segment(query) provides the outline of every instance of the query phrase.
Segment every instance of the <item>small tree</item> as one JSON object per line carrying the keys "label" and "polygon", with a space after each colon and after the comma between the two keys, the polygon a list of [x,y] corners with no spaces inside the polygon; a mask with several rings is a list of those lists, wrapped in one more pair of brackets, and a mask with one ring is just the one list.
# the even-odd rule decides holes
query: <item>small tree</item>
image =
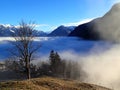
{"label": "small tree", "polygon": [[50,63],[50,69],[53,74],[53,75],[58,76],[61,72],[61,66],[62,62],[60,57],[58,53],[56,51],[56,53],[52,50],[50,53],[49,59]]}
{"label": "small tree", "polygon": [[21,63],[22,61],[23,67],[25,67],[27,78],[30,79],[31,77],[30,72],[31,74],[30,69],[30,61],[33,60],[34,52],[35,54],[36,50],[37,50],[41,47],[38,45],[34,45],[33,41],[34,42],[35,35],[35,31],[34,29],[35,25],[34,23],[30,23],[28,24],[23,21],[20,23],[20,24],[19,28],[12,34],[12,38],[13,37],[15,41],[12,42],[12,45],[14,45],[14,49],[15,51],[12,50],[11,53],[15,55],[19,60]]}
{"label": "small tree", "polygon": [[50,52],[49,60],[50,62],[50,69],[52,73],[55,73],[55,63],[56,65],[55,60],[55,54],[53,50]]}

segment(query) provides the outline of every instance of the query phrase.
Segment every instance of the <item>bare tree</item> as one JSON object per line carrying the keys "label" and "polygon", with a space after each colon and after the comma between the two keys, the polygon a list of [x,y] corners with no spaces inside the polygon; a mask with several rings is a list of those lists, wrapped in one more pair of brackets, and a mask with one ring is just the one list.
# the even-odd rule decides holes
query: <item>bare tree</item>
{"label": "bare tree", "polygon": [[34,43],[35,33],[36,33],[34,29],[35,25],[34,23],[28,23],[28,24],[23,21],[20,23],[20,24],[19,28],[12,34],[12,38],[13,37],[15,41],[12,42],[13,47],[14,45],[14,50],[16,51],[11,51],[11,53],[15,55],[20,62],[22,62],[22,63],[25,68],[27,78],[29,79],[31,78],[30,65],[30,61],[33,60],[34,53],[40,48],[40,45],[34,45]]}

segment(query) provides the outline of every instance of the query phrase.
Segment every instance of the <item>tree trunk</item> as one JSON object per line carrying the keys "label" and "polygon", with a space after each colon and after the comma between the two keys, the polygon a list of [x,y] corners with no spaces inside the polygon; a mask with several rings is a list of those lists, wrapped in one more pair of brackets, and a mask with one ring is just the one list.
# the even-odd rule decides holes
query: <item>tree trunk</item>
{"label": "tree trunk", "polygon": [[29,60],[27,60],[26,65],[26,71],[27,79],[30,79],[31,78],[30,71],[30,64]]}

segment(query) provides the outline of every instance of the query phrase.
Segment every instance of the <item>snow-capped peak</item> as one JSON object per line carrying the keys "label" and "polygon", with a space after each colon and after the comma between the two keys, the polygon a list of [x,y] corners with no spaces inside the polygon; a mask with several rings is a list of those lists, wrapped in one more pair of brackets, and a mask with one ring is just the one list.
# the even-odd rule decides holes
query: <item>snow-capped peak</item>
{"label": "snow-capped peak", "polygon": [[14,30],[10,30],[10,32],[15,33],[15,31]]}

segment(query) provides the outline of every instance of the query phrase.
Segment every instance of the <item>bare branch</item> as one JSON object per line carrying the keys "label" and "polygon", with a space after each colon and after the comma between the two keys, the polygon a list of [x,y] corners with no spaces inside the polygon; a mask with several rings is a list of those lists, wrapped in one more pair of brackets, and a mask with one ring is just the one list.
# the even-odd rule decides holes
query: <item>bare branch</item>
{"label": "bare branch", "polygon": [[15,41],[13,42],[12,43],[13,46],[15,47],[16,51],[14,52],[11,51],[11,53],[20,58],[20,60],[24,61],[26,64],[26,69],[28,80],[30,77],[30,61],[31,61],[34,54],[40,47],[40,44],[39,46],[35,45],[34,46],[34,42],[33,44],[36,35],[34,34],[36,34],[34,29],[35,25],[35,23],[31,23],[31,22],[28,24],[23,21],[20,23],[20,25],[19,29],[16,30],[15,33],[12,33],[12,37],[13,37]]}

